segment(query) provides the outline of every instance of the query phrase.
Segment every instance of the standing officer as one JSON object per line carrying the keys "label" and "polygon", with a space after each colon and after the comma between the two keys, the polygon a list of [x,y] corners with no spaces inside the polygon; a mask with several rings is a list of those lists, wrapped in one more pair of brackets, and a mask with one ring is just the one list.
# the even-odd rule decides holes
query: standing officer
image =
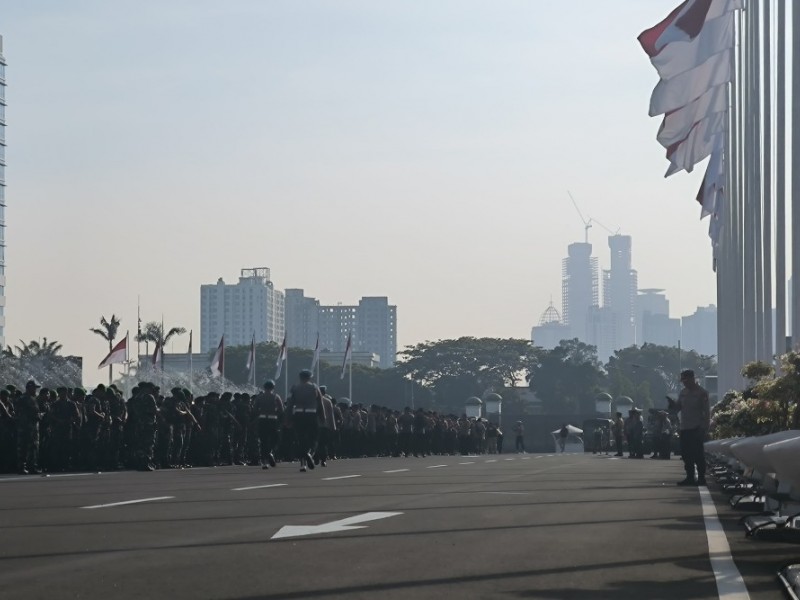
{"label": "standing officer", "polygon": [[321,393],[317,385],[311,382],[312,372],[304,369],[299,375],[299,382],[292,387],[290,391],[289,405],[291,409],[292,423],[296,438],[298,456],[300,460],[302,473],[306,471],[306,464],[309,469],[314,469],[313,452],[316,446],[318,431],[318,419],[320,415],[324,415]]}
{"label": "standing officer", "polygon": [[275,381],[268,380],[263,384],[264,392],[257,396],[255,403],[258,425],[258,433],[260,445],[260,461],[263,469],[276,466],[276,460],[274,454],[279,442],[280,426],[284,416],[284,407],[282,399],[275,391]]}
{"label": "standing officer", "polygon": [[16,408],[17,442],[19,474],[40,473],[38,466],[39,460],[39,425],[42,417],[36,397],[36,390],[40,387],[35,381],[31,380],[26,383],[25,393],[17,400]]}
{"label": "standing officer", "polygon": [[317,450],[316,458],[323,468],[327,466],[327,459],[333,454],[332,445],[336,428],[335,418],[332,399],[325,393],[321,386],[320,391],[322,395],[323,414],[319,421],[319,444]]}
{"label": "standing officer", "polygon": [[[680,393],[677,401],[668,398],[670,408],[680,411],[680,436],[681,452],[686,474],[685,479],[677,483],[682,486],[706,485],[705,474],[706,468],[703,444],[710,427],[710,413],[709,396],[706,390],[696,382],[694,371],[685,369],[681,374],[681,382],[685,388]],[[695,467],[698,474],[695,478]]]}

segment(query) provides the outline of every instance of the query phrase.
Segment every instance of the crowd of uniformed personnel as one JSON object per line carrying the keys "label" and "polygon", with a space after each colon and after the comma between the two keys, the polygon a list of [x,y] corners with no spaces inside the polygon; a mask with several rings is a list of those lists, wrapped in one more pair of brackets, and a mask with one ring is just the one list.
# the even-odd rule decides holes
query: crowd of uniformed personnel
{"label": "crowd of uniformed personnel", "polygon": [[132,389],[127,400],[119,387],[99,385],[90,392],[79,388],[46,389],[30,380],[22,391],[10,385],[0,391],[0,473],[52,473],[78,470],[159,469],[196,466],[251,465],[267,469],[281,462],[300,460],[301,470],[327,464],[328,459],[376,456],[423,456],[435,454],[501,453],[503,432],[487,420],[440,414],[420,408],[399,411],[383,407],[339,402],[311,380],[311,372],[303,370],[285,402],[276,392],[274,381],[266,381],[260,394],[210,392],[195,396],[187,389],[173,388],[166,394],[154,383],[142,382]]}

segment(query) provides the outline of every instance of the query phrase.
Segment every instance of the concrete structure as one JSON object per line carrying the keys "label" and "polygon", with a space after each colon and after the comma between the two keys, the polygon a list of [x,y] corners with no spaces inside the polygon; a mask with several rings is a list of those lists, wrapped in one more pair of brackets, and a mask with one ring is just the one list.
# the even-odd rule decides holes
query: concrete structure
{"label": "concrete structure", "polygon": [[241,275],[237,284],[227,284],[219,277],[217,284],[201,285],[201,353],[216,348],[222,335],[226,336],[226,346],[250,345],[254,333],[256,342],[282,342],[285,329],[284,294],[274,288],[268,268],[241,269]]}
{"label": "concrete structure", "polygon": [[314,349],[316,345],[317,335],[320,330],[320,303],[317,299],[305,296],[303,289],[285,289],[285,327],[288,346],[293,348]]}
{"label": "concrete structure", "polygon": [[0,35],[0,347],[5,348],[5,288],[6,284],[5,277],[5,208],[6,204],[5,195],[5,159],[6,123],[5,119],[6,97],[6,82],[5,77],[6,64],[3,54],[3,39]]}
{"label": "concrete structure", "polygon": [[637,272],[632,267],[632,259],[631,254],[632,240],[630,236],[624,235],[614,235],[607,237],[610,250],[610,269],[603,271],[603,306],[613,313],[614,330],[613,341],[615,350],[631,346],[636,342],[635,327],[635,321],[638,280]]}
{"label": "concrete structure", "polygon": [[694,350],[700,354],[707,355],[717,355],[717,308],[713,304],[706,307],[698,307],[695,313],[682,319],[682,348],[686,350]]}
{"label": "concrete structure", "polygon": [[542,313],[538,325],[533,327],[531,333],[531,338],[533,345],[549,350],[558,346],[562,339],[570,339],[571,336],[570,327],[562,322],[561,316],[551,302],[547,309]]}
{"label": "concrete structure", "polygon": [[568,257],[562,260],[562,318],[564,323],[569,326],[570,332],[569,338],[577,338],[583,341],[588,341],[588,321],[591,309],[599,306],[598,260],[591,256],[592,246],[588,243],[573,243],[568,246]]}
{"label": "concrete structure", "polygon": [[339,304],[334,306],[320,306],[319,313],[320,346],[322,350],[334,352],[345,352],[348,336],[351,332],[355,333],[357,306]]}
{"label": "concrete structure", "polygon": [[612,310],[606,307],[593,307],[589,313],[589,319],[587,324],[588,332],[588,336],[584,341],[597,347],[597,358],[602,362],[607,362],[617,349],[624,348],[617,341],[617,329],[616,314]]}
{"label": "concrete structure", "polygon": [[645,313],[643,320],[643,330],[640,344],[646,343],[673,347],[677,347],[681,339],[681,319],[675,318],[670,318],[669,315]]}

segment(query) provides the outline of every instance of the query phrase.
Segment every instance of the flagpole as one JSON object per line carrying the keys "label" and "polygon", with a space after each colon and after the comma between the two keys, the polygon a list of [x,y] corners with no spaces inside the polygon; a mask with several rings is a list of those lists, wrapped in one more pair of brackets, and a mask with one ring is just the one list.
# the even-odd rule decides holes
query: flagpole
{"label": "flagpole", "polygon": [[[800,169],[792,168],[791,185],[791,253],[792,259],[791,278],[792,282],[791,289],[792,296],[790,325],[791,331],[792,349],[797,348],[800,341],[800,289]],[[800,34],[800,10],[796,6],[792,6],[792,111],[792,136],[790,157],[800,157],[800,102],[796,101],[800,98]]]}
{"label": "flagpole", "polygon": [[352,402],[353,401],[352,378],[352,345],[351,347],[351,351],[349,363],[349,398]]}
{"label": "flagpole", "polygon": [[284,400],[288,399],[288,386],[289,376],[288,345],[285,348],[286,355],[284,361],[285,362],[284,367]]}
{"label": "flagpole", "polygon": [[256,351],[255,332],[253,333],[252,352],[252,369],[253,387],[257,389],[256,364]]}
{"label": "flagpole", "polygon": [[772,234],[773,224],[772,208],[773,198],[772,163],[773,152],[772,131],[772,51],[771,0],[765,0],[762,15],[763,26],[762,39],[763,43],[762,56],[764,79],[763,105],[764,109],[764,151],[763,158],[764,164],[763,171],[764,193],[764,270],[765,276],[763,325],[765,352],[765,360],[771,364],[775,362],[773,358],[775,353],[774,334],[772,323],[772,315],[773,297],[772,293],[773,281],[773,265],[772,252],[773,238]]}
{"label": "flagpole", "polygon": [[776,354],[780,355],[784,354],[787,331],[786,282],[786,239],[785,216],[786,178],[785,164],[786,144],[785,126],[786,106],[786,62],[785,58],[786,46],[786,4],[780,0],[777,4],[777,31],[776,86],[776,182],[775,230],[776,260],[776,325],[775,338]]}
{"label": "flagpole", "polygon": [[190,393],[193,397],[193,343],[192,345],[193,339],[193,331],[190,331],[189,357],[190,374],[189,383],[189,387]]}

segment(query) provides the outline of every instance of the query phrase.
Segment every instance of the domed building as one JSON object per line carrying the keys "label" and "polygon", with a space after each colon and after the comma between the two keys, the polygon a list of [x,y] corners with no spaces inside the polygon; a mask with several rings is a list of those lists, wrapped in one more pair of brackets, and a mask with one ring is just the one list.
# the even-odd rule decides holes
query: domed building
{"label": "domed building", "polygon": [[568,325],[564,324],[560,314],[551,301],[539,319],[539,324],[533,327],[531,334],[532,343],[547,350],[550,350],[558,346],[561,340],[570,338],[570,329]]}

